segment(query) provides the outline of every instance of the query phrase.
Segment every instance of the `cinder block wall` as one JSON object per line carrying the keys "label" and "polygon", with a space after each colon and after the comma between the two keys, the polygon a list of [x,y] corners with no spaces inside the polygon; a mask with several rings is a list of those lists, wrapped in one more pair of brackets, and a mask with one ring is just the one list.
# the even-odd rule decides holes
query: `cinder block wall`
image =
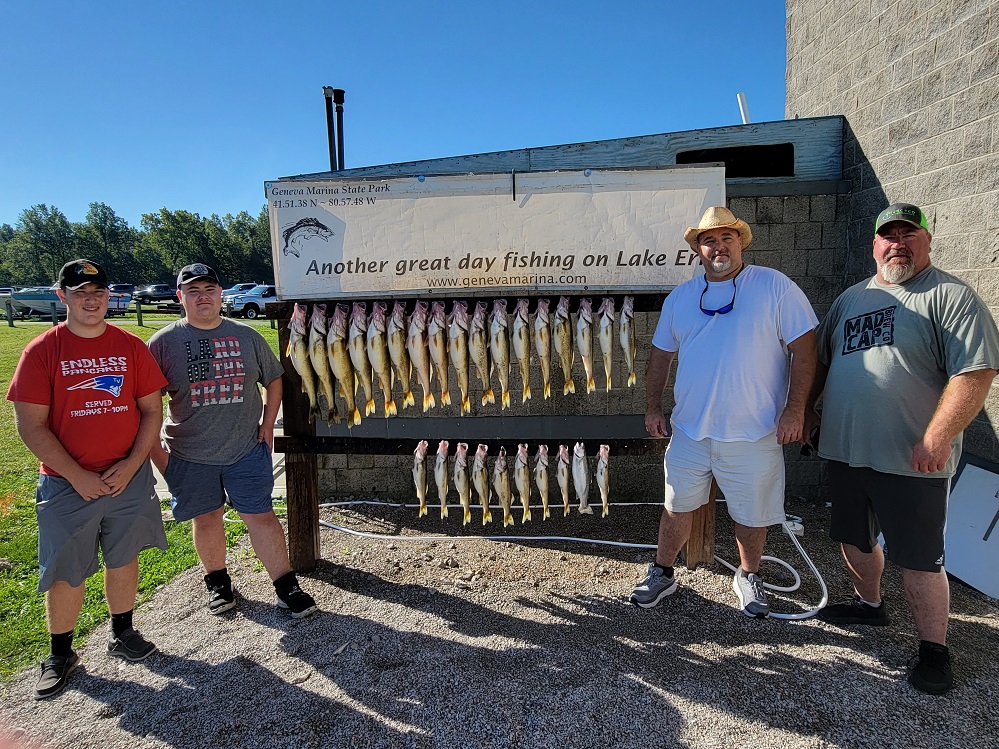
{"label": "cinder block wall", "polygon": [[[969,282],[995,314],[999,309],[999,3],[994,0],[889,0],[874,4],[852,0],[787,0],[787,118],[845,114],[844,177],[853,183],[847,214],[844,287],[875,272],[871,251],[873,219],[887,203],[901,201],[916,203],[926,211],[933,236],[933,263]],[[966,450],[999,462],[999,447],[994,426],[999,415],[999,386],[994,386],[983,411],[966,432]]]}
{"label": "cinder block wall", "polygon": [[[803,289],[820,320],[843,287],[846,264],[846,237],[850,198],[849,194],[816,194],[811,195],[741,197],[730,198],[728,204],[733,213],[749,223],[754,233],[753,243],[745,255],[748,262],[777,269],[786,274]],[[786,489],[789,496],[817,500],[826,498],[826,463],[814,457],[801,457],[799,444],[785,447],[787,479]]]}

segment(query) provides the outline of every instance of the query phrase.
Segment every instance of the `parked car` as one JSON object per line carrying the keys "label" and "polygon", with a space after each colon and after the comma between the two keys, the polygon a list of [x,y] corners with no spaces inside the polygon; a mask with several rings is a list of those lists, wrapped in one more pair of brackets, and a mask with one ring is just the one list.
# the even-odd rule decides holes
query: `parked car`
{"label": "parked car", "polygon": [[245,317],[249,319],[256,319],[264,312],[266,304],[277,300],[275,285],[258,285],[248,291],[226,298],[223,303],[223,311],[227,316],[236,317]]}
{"label": "parked car", "polygon": [[248,283],[239,283],[222,291],[223,301],[227,297],[233,296],[250,291],[258,285],[257,283],[250,282]]}
{"label": "parked car", "polygon": [[144,304],[149,304],[162,301],[165,302],[173,302],[177,301],[176,292],[176,288],[169,284],[154,284],[138,291],[133,295],[136,300],[140,301]]}
{"label": "parked car", "polygon": [[134,284],[124,283],[113,283],[108,286],[109,291],[113,293],[126,294],[131,296],[135,294],[136,288]]}

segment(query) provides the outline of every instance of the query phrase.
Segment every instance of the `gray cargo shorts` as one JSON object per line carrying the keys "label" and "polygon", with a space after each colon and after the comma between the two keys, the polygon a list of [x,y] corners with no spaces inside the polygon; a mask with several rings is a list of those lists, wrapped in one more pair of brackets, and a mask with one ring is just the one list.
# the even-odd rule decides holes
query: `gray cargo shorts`
{"label": "gray cargo shorts", "polygon": [[166,550],[167,544],[161,512],[154,488],[155,482],[150,462],[146,459],[120,496],[106,495],[91,501],[85,501],[65,478],[40,474],[36,492],[36,515],[38,520],[39,592],[47,591],[56,581],[63,581],[76,588],[100,568],[98,550],[103,555],[104,565],[111,569],[126,566],[144,549],[153,547]]}

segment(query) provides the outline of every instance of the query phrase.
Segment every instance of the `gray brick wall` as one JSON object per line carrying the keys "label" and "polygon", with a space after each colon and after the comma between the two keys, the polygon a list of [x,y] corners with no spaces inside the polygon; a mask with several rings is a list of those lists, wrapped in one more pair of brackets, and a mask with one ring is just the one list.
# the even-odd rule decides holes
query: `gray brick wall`
{"label": "gray brick wall", "polygon": [[[844,286],[846,274],[847,245],[846,236],[851,195],[819,194],[811,195],[743,197],[732,198],[727,202],[733,212],[752,226],[754,242],[745,254],[747,262],[776,268],[790,277],[805,291],[819,319],[828,311],[833,300]],[[787,472],[787,491],[789,495],[814,500],[825,499],[825,463],[814,457],[801,457],[798,444],[785,448]]]}
{"label": "gray brick wall", "polygon": [[[999,4],[994,0],[888,0],[874,4],[852,0],[787,0],[787,118],[843,114],[847,121],[844,141],[844,178],[851,181],[853,190],[845,219],[844,287],[873,273],[871,242],[873,217],[889,202],[904,201],[921,205],[931,222],[933,263],[970,283],[996,315],[999,304]],[[966,432],[966,446],[972,453],[999,461],[995,424],[999,414],[999,386],[994,386],[984,410]]]}

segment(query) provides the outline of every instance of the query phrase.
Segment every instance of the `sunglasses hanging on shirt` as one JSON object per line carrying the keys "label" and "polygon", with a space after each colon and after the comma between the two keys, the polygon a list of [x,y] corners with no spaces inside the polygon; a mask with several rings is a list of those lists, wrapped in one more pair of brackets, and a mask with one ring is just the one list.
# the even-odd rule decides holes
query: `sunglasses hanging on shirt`
{"label": "sunglasses hanging on shirt", "polygon": [[733,293],[731,301],[727,304],[717,309],[712,310],[703,308],[703,299],[709,288],[709,283],[705,275],[705,288],[699,298],[699,307],[701,312],[708,316],[723,315],[730,313],[734,309],[734,305],[736,294],[736,279],[746,267],[744,263],[732,279],[733,283]]}

